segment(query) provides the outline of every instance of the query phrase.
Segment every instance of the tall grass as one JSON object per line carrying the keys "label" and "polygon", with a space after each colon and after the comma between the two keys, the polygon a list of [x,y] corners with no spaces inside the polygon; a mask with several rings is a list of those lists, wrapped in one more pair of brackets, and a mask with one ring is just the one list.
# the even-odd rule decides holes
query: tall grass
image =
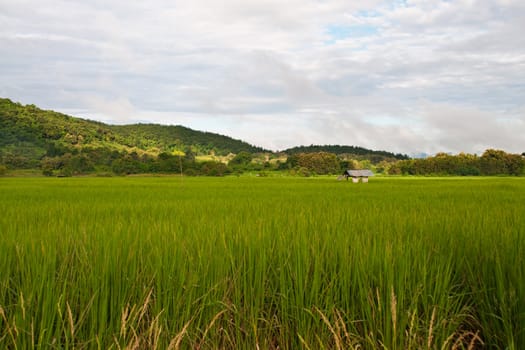
{"label": "tall grass", "polygon": [[250,349],[469,349],[480,348],[519,349],[525,347],[525,263],[523,258],[525,221],[525,179],[375,179],[365,186],[325,179],[227,178],[220,179],[126,178],[10,179],[0,179],[0,348],[198,349],[241,348]]}

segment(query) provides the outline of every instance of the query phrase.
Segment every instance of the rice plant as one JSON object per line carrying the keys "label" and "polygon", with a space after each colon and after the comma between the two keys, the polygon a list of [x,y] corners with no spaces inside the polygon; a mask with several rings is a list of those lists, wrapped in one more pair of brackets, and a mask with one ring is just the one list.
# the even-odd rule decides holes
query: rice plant
{"label": "rice plant", "polygon": [[481,348],[518,349],[525,347],[525,291],[524,280],[525,180],[521,178],[375,178],[370,183],[357,185],[328,178],[188,178],[159,178],[0,178],[0,348],[131,349],[467,349]]}

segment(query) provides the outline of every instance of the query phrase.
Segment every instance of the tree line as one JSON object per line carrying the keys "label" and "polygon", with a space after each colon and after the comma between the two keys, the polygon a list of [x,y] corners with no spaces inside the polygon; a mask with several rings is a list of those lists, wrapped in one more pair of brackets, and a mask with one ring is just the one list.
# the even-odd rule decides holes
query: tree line
{"label": "tree line", "polygon": [[[492,149],[487,150],[480,156],[462,153],[455,155],[442,153],[423,159],[413,159],[374,163],[367,159],[354,159],[326,152],[300,153],[277,159],[268,154],[254,154],[244,151],[230,157],[229,161],[207,160],[199,162],[189,148],[184,152],[164,152],[154,155],[138,150],[130,152],[125,150],[119,151],[106,148],[91,148],[87,147],[80,150],[66,151],[55,148],[48,151],[37,164],[30,164],[32,168],[40,168],[43,174],[49,176],[68,176],[86,174],[124,175],[149,173],[182,174],[189,176],[222,176],[230,174],[241,174],[247,172],[256,172],[262,174],[273,171],[285,172],[290,175],[302,176],[329,175],[339,174],[348,169],[371,169],[377,173],[396,175],[442,176],[447,175],[463,176],[524,175],[525,169],[525,156]],[[12,167],[0,162],[0,175],[5,174]],[[28,164],[20,163],[19,169]],[[11,166],[15,160],[11,159]]]}
{"label": "tree line", "polygon": [[502,150],[488,149],[481,155],[461,153],[457,155],[452,155],[444,153],[439,153],[432,157],[421,159],[414,159],[398,161],[388,169],[388,174],[395,175],[441,175],[476,176],[481,175],[485,176],[500,175],[523,175],[525,170],[525,154],[515,154],[507,153]]}
{"label": "tree line", "polygon": [[378,161],[385,159],[396,159],[400,160],[409,158],[408,156],[400,153],[395,154],[391,152],[372,150],[365,148],[356,146],[340,145],[312,145],[308,146],[298,146],[284,150],[283,153],[291,155],[323,152],[332,153],[336,155],[351,155],[359,157],[364,157],[370,159],[374,159]]}
{"label": "tree line", "polygon": [[[316,145],[295,147],[279,153],[274,153],[222,135],[197,131],[180,126],[167,126],[152,124],[117,126],[76,118],[52,111],[42,110],[33,105],[24,105],[0,98],[0,176],[12,169],[40,169],[46,175],[66,176],[95,173],[99,174],[182,173],[186,175],[200,175],[217,176],[247,172],[257,172],[261,174],[270,171],[279,171],[298,176],[337,174],[344,170],[369,168],[376,172],[397,175],[523,175],[525,167],[525,154],[514,154],[492,149],[486,150],[481,156],[462,153],[455,155],[443,153],[423,159],[410,159],[405,155],[382,151],[373,151],[362,147],[334,145]],[[197,156],[218,155],[222,161],[214,160],[198,161]]]}
{"label": "tree line", "polygon": [[227,163],[216,160],[210,160],[198,161],[193,153],[188,149],[186,153],[182,152],[176,152],[170,153],[162,152],[157,155],[134,151],[130,152],[105,149],[94,149],[86,148],[78,152],[71,152],[54,156],[46,156],[41,160],[39,167],[45,176],[69,176],[85,174],[111,175],[152,174],[182,174],[188,176],[222,176],[230,174],[240,174],[247,171],[254,171],[261,172],[277,169],[277,162],[272,165],[268,162],[253,162],[253,155],[247,152],[241,152],[235,156]]}
{"label": "tree line", "polygon": [[[266,151],[242,141],[218,134],[193,130],[182,126],[169,126],[154,124],[112,125],[73,117],[53,111],[43,110],[33,105],[23,105],[0,97],[0,164],[13,169],[35,168],[39,166],[44,157],[62,157],[76,159],[90,158],[94,153],[105,154],[116,152],[121,154],[132,153],[136,148],[138,153],[147,153],[153,156],[161,153],[177,151],[187,153],[188,149],[192,154],[205,155],[211,154],[224,155],[245,151],[253,153]],[[93,161],[97,163],[98,154]]]}

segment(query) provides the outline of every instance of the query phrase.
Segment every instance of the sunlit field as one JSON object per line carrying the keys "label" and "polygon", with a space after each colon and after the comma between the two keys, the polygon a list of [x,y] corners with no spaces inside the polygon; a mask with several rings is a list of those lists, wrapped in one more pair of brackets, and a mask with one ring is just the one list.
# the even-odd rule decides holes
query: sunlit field
{"label": "sunlit field", "polygon": [[354,184],[329,178],[200,178],[156,177],[144,178],[0,178],[0,348],[153,349],[461,349],[474,348],[523,349],[525,345],[525,178],[372,178],[368,184]]}

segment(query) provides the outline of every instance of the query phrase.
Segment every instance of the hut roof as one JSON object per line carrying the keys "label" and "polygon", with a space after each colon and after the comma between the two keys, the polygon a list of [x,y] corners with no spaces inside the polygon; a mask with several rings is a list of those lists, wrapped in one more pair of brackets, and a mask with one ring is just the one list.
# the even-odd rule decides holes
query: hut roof
{"label": "hut roof", "polygon": [[349,176],[356,177],[365,177],[374,176],[373,172],[371,170],[365,169],[363,170],[346,170],[345,173],[346,174]]}

